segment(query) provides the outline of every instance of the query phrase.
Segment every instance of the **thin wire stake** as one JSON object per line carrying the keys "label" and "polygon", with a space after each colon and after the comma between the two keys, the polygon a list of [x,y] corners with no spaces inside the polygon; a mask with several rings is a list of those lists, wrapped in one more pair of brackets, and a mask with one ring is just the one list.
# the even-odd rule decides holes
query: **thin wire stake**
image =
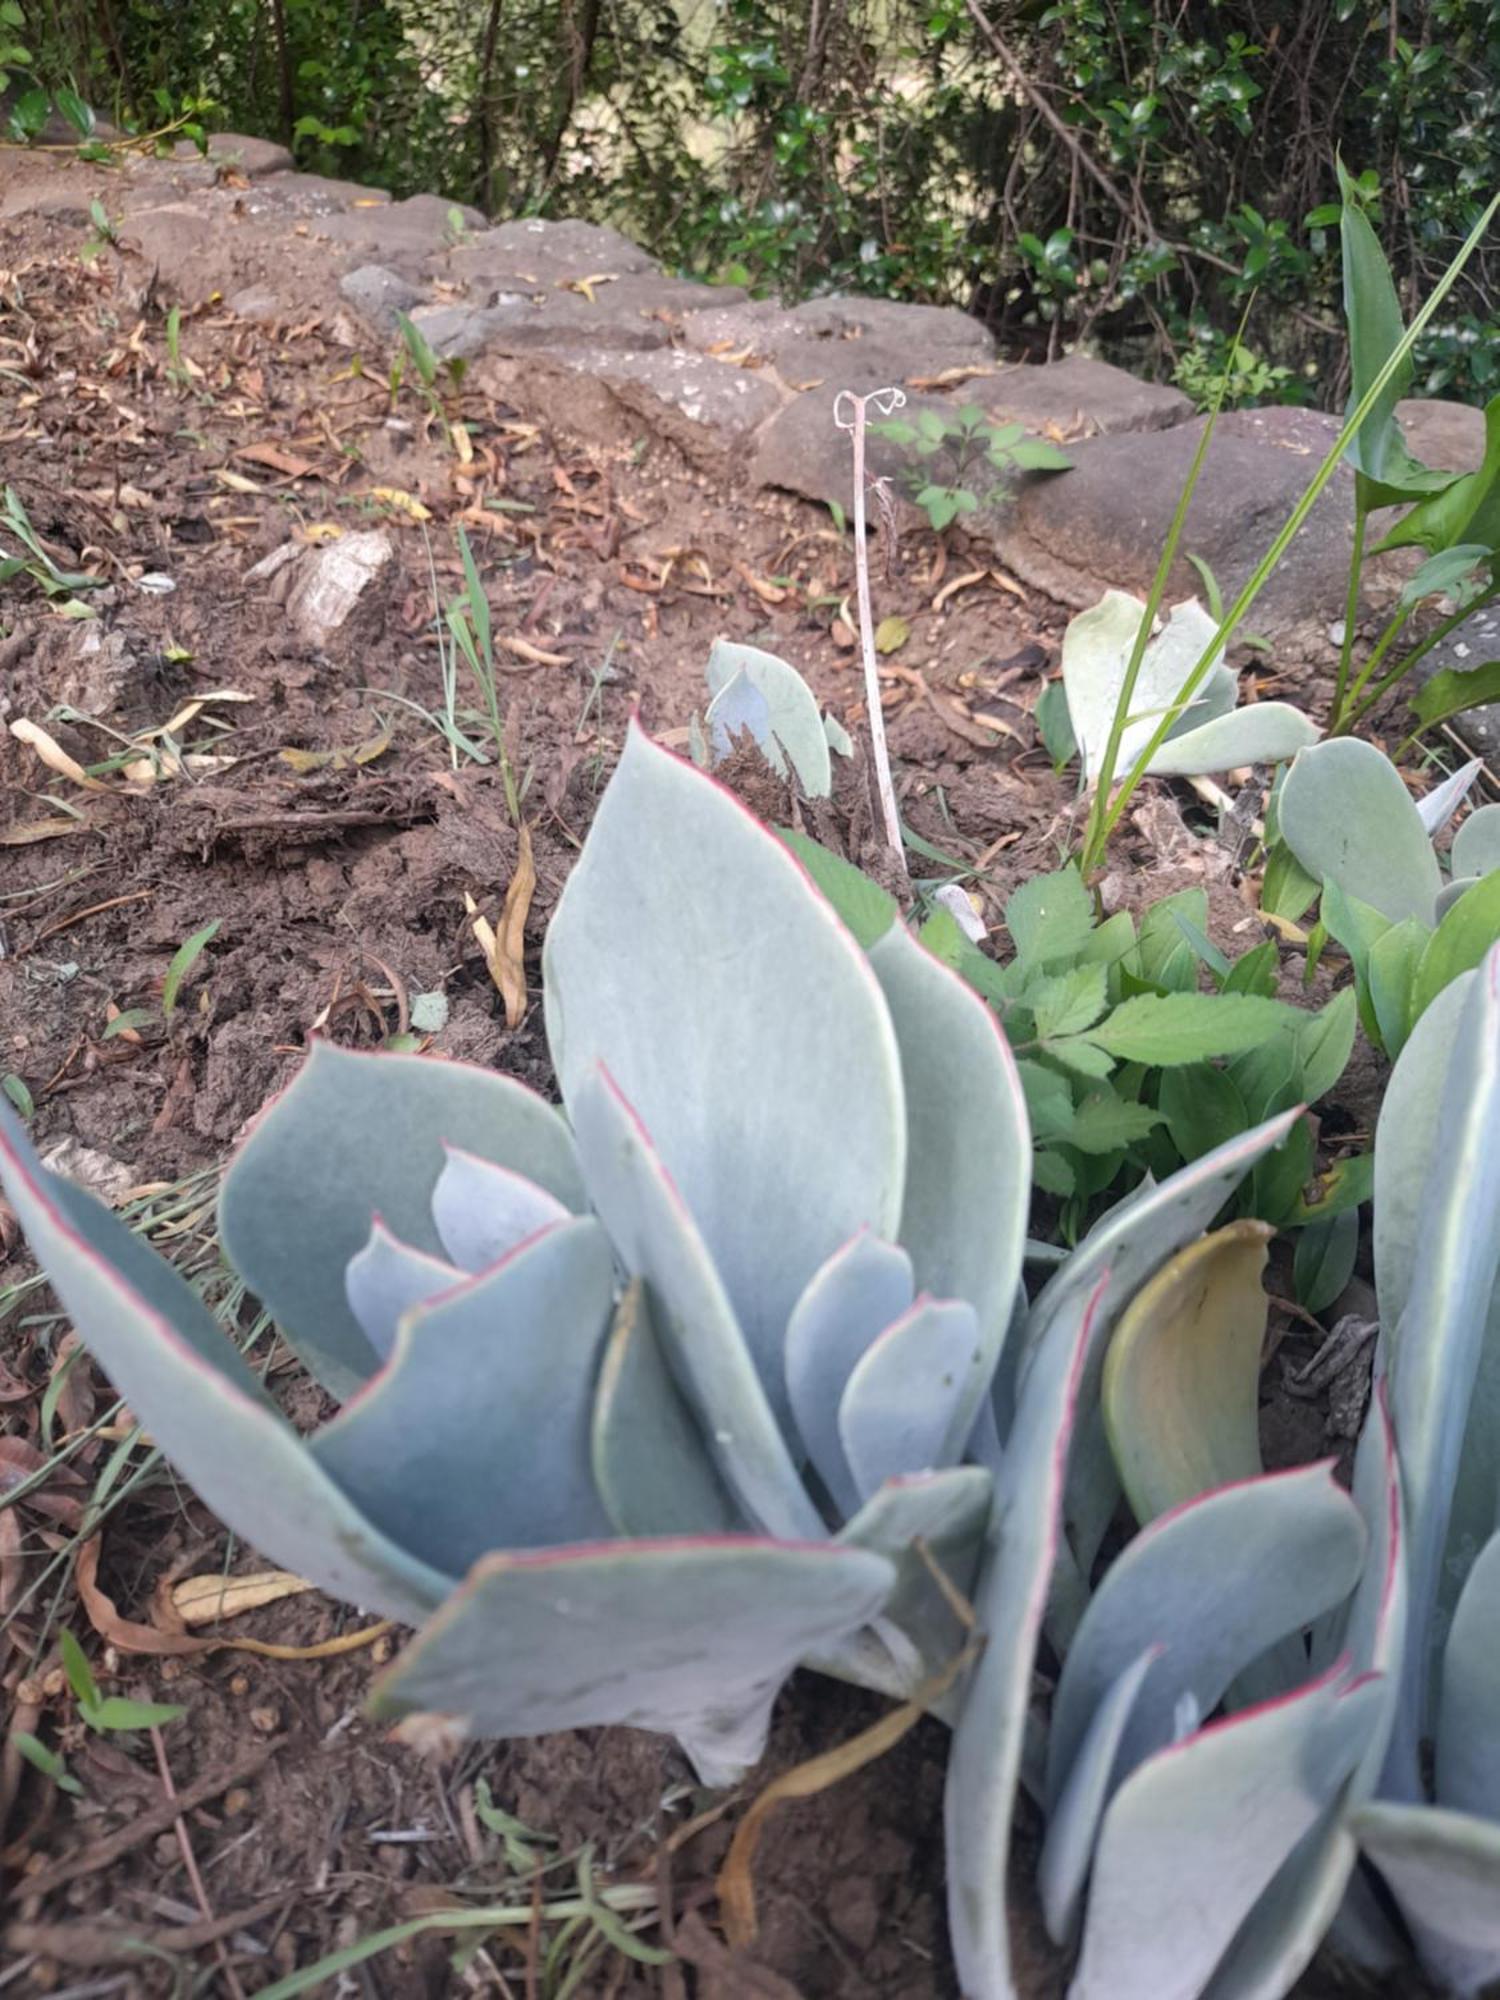
{"label": "thin wire stake", "polygon": [[[887,840],[903,881],[908,871],[885,734],[876,655],[866,539],[865,484],[866,408],[872,403],[883,417],[904,407],[907,399],[900,388],[888,387],[861,396],[845,390],[836,397],[832,416],[836,427],[851,434],[853,449],[853,519],[857,596],[873,762]],[[842,414],[847,403],[849,415]]]}

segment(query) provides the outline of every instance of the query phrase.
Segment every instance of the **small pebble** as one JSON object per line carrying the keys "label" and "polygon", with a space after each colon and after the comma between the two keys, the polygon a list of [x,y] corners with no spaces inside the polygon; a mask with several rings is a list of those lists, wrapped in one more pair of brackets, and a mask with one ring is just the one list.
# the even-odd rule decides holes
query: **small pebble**
{"label": "small pebble", "polygon": [[249,1809],[253,1801],[252,1792],[245,1786],[232,1787],[223,1797],[223,1810],[227,1817],[239,1816]]}
{"label": "small pebble", "polygon": [[249,1712],[249,1719],[252,1726],[261,1733],[270,1734],[275,1732],[280,1725],[280,1710],[271,1704],[252,1708]]}

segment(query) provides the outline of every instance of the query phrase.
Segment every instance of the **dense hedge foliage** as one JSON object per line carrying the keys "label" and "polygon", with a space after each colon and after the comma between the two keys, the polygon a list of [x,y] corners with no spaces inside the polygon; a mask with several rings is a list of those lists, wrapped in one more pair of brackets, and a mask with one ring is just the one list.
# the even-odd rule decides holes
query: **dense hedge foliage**
{"label": "dense hedge foliage", "polygon": [[[1252,290],[1257,290],[1240,397],[1338,402],[1335,236],[1318,218],[1333,193],[1332,153],[1374,176],[1382,195],[1382,234],[1411,299],[1431,285],[1500,176],[1500,0],[971,0],[342,0],[5,0],[42,83],[74,85],[103,110],[159,123],[186,100],[212,99],[218,123],[291,140],[307,166],[408,191],[434,187],[498,213],[567,212],[615,221],[684,268],[794,294],[836,286],[973,305],[1016,347],[1043,352],[1080,339],[1202,391]],[[1424,388],[1482,398],[1494,386],[1496,253],[1477,259],[1453,312],[1424,344]]]}

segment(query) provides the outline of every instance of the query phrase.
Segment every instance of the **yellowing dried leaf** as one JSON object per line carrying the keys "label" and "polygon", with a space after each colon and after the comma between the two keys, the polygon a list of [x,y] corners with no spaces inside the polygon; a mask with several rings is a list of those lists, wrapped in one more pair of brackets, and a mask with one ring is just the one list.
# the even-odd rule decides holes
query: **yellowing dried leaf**
{"label": "yellowing dried leaf", "polygon": [[260,494],[267,490],[264,486],[226,468],[215,468],[213,476],[217,482],[234,492],[245,494]]}
{"label": "yellowing dried leaf", "polygon": [[48,768],[88,790],[102,792],[110,789],[102,781],[92,776],[65,751],[45,729],[28,718],[20,717],[10,722],[10,734],[32,748]]}
{"label": "yellowing dried leaf", "polygon": [[313,1588],[309,1582],[286,1571],[265,1571],[243,1576],[203,1575],[185,1579],[172,1586],[171,1601],[178,1618],[190,1628],[238,1616]]}
{"label": "yellowing dried leaf", "polygon": [[505,635],[498,638],[498,644],[513,655],[533,665],[544,666],[565,666],[571,663],[568,656],[548,651],[516,636]]}
{"label": "yellowing dried leaf", "polygon": [[890,615],[882,620],[876,628],[874,639],[876,651],[883,656],[894,653],[905,645],[910,636],[910,627],[908,621],[897,615]]}
{"label": "yellowing dried leaf", "polygon": [[295,531],[298,539],[310,545],[324,545],[342,538],[345,531],[341,524],[330,521],[321,521],[308,524]]}
{"label": "yellowing dried leaf", "polygon": [[0,830],[0,846],[23,846],[78,833],[86,829],[86,822],[59,816],[28,822],[19,822]]}
{"label": "yellowing dried leaf", "polygon": [[369,497],[416,522],[426,522],[432,518],[430,510],[416,497],[402,489],[385,486],[369,488]]}
{"label": "yellowing dried leaf", "polygon": [[492,980],[504,1003],[507,1025],[515,1029],[525,1016],[527,997],[524,970],[524,930],[536,884],[530,829],[523,821],[519,829],[518,862],[504,900],[498,932],[480,912],[471,895],[465,894],[466,910]]}

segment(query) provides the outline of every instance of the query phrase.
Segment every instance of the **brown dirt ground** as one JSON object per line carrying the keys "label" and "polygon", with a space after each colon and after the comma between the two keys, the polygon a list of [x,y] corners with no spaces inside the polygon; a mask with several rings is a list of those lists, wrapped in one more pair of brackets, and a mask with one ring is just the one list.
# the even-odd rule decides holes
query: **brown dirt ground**
{"label": "brown dirt ground", "polygon": [[[425,503],[443,596],[459,589],[451,522],[468,520],[499,631],[565,663],[502,656],[511,756],[527,778],[539,881],[525,935],[534,952],[635,704],[658,732],[684,731],[715,635],[761,640],[796,660],[851,729],[862,721],[858,669],[838,612],[851,588],[850,547],[813,508],[715,489],[659,442],[580,445],[472,392],[473,464],[463,469],[409,396],[396,408],[319,321],[268,329],[211,309],[183,318],[181,347],[199,373],[170,380],[163,313],[128,289],[110,255],[81,263],[76,231],[38,222],[0,233],[0,444],[7,476],[58,562],[109,578],[92,597],[117,654],[81,658],[81,633],[24,584],[0,596],[0,717],[42,722],[71,756],[93,762],[215,689],[245,694],[180,725],[179,746],[232,762],[86,791],[0,732],[0,958],[0,1067],[25,1079],[44,1140],[70,1137],[120,1163],[135,1188],[215,1168],[317,1026],[364,1044],[404,1027],[409,995],[442,990],[451,1008],[439,1049],[548,1083],[539,1008],[510,1031],[468,926],[466,891],[493,917],[516,862],[516,843],[492,772],[452,766],[437,733],[395,699],[440,701],[425,536],[369,489],[393,486]],[[173,1784],[192,1801],[175,1832],[149,1742],[81,1731],[40,1633],[90,1623],[64,1564],[37,1583],[47,1557],[67,1549],[111,1443],[101,1439],[23,1508],[0,1513],[0,1674],[19,1721],[59,1745],[85,1790],[69,1800],[11,1758],[0,1770],[0,1856],[11,1886],[0,1993],[150,1993],[257,1988],[383,1925],[477,1901],[527,1906],[531,1893],[472,1810],[473,1778],[564,1858],[591,1842],[599,1873],[656,1881],[683,1964],[658,1972],[610,1952],[585,1966],[575,1993],[935,2000],[954,1991],[944,1938],[940,1806],[945,1733],[934,1723],[823,1798],[782,1809],[757,1865],[762,1925],[752,1964],[716,1943],[713,1880],[735,1812],[675,1841],[701,1804],[673,1747],[624,1730],[473,1750],[444,1765],[387,1742],[359,1717],[361,1690],[388,1640],[334,1657],[288,1661],[229,1652],[159,1659],[88,1641],[110,1690],[187,1705],[161,1737]],[[1056,651],[1064,614],[919,536],[885,552],[879,607],[909,620],[910,638],[890,659],[888,720],[912,826],[943,848],[979,858],[992,916],[1012,884],[1062,852],[1072,801],[1036,744],[1029,711]],[[98,1583],[126,1620],[146,1621],[163,1578],[248,1565],[190,1496],[165,1479],[136,1490],[105,1524]],[[328,523],[387,527],[398,558],[326,653],[296,638],[274,587],[244,581],[257,558]],[[450,1968],[451,1938],[419,1936],[341,1978],[340,1994],[557,1993],[578,1944],[539,1919],[491,1935],[464,1972]],[[33,1465],[56,1332],[31,1297],[0,1331],[0,1475],[11,1486]],[[1113,857],[1121,893],[1140,901],[1202,874],[1176,807],[1149,798]],[[780,1705],[768,1774],[853,1734],[881,1705],[806,1675]],[[210,919],[220,922],[171,1023],[105,1039],[111,1009],[156,1008],[172,952]],[[299,1597],[253,1615],[243,1628],[282,1646],[316,1645],[358,1622],[320,1597]],[[1212,884],[1215,934],[1242,949],[1259,931],[1229,874]],[[109,1405],[85,1363],[70,1374],[55,1418],[70,1431]],[[868,859],[869,805],[851,782],[830,830]],[[349,752],[391,732],[379,756],[297,773],[283,751]],[[1322,1448],[1322,1412],[1308,1404],[1277,1452],[1305,1456]],[[1035,1994],[1060,1992],[1059,1968],[1032,1942]],[[1368,1120],[1368,1077],[1343,1113],[1346,1130]],[[0,1278],[23,1274],[23,1254],[0,1234]],[[97,693],[107,676],[98,720],[58,718]],[[1291,1326],[1289,1353],[1311,1353],[1309,1330]],[[168,594],[139,588],[143,573],[171,577]],[[569,1893],[572,1858],[544,1886]],[[186,1235],[211,1257],[200,1212]],[[95,1629],[123,1636],[95,1599]],[[193,1851],[210,1921],[183,1859]],[[1320,1970],[1299,1991],[1334,1991]]]}

